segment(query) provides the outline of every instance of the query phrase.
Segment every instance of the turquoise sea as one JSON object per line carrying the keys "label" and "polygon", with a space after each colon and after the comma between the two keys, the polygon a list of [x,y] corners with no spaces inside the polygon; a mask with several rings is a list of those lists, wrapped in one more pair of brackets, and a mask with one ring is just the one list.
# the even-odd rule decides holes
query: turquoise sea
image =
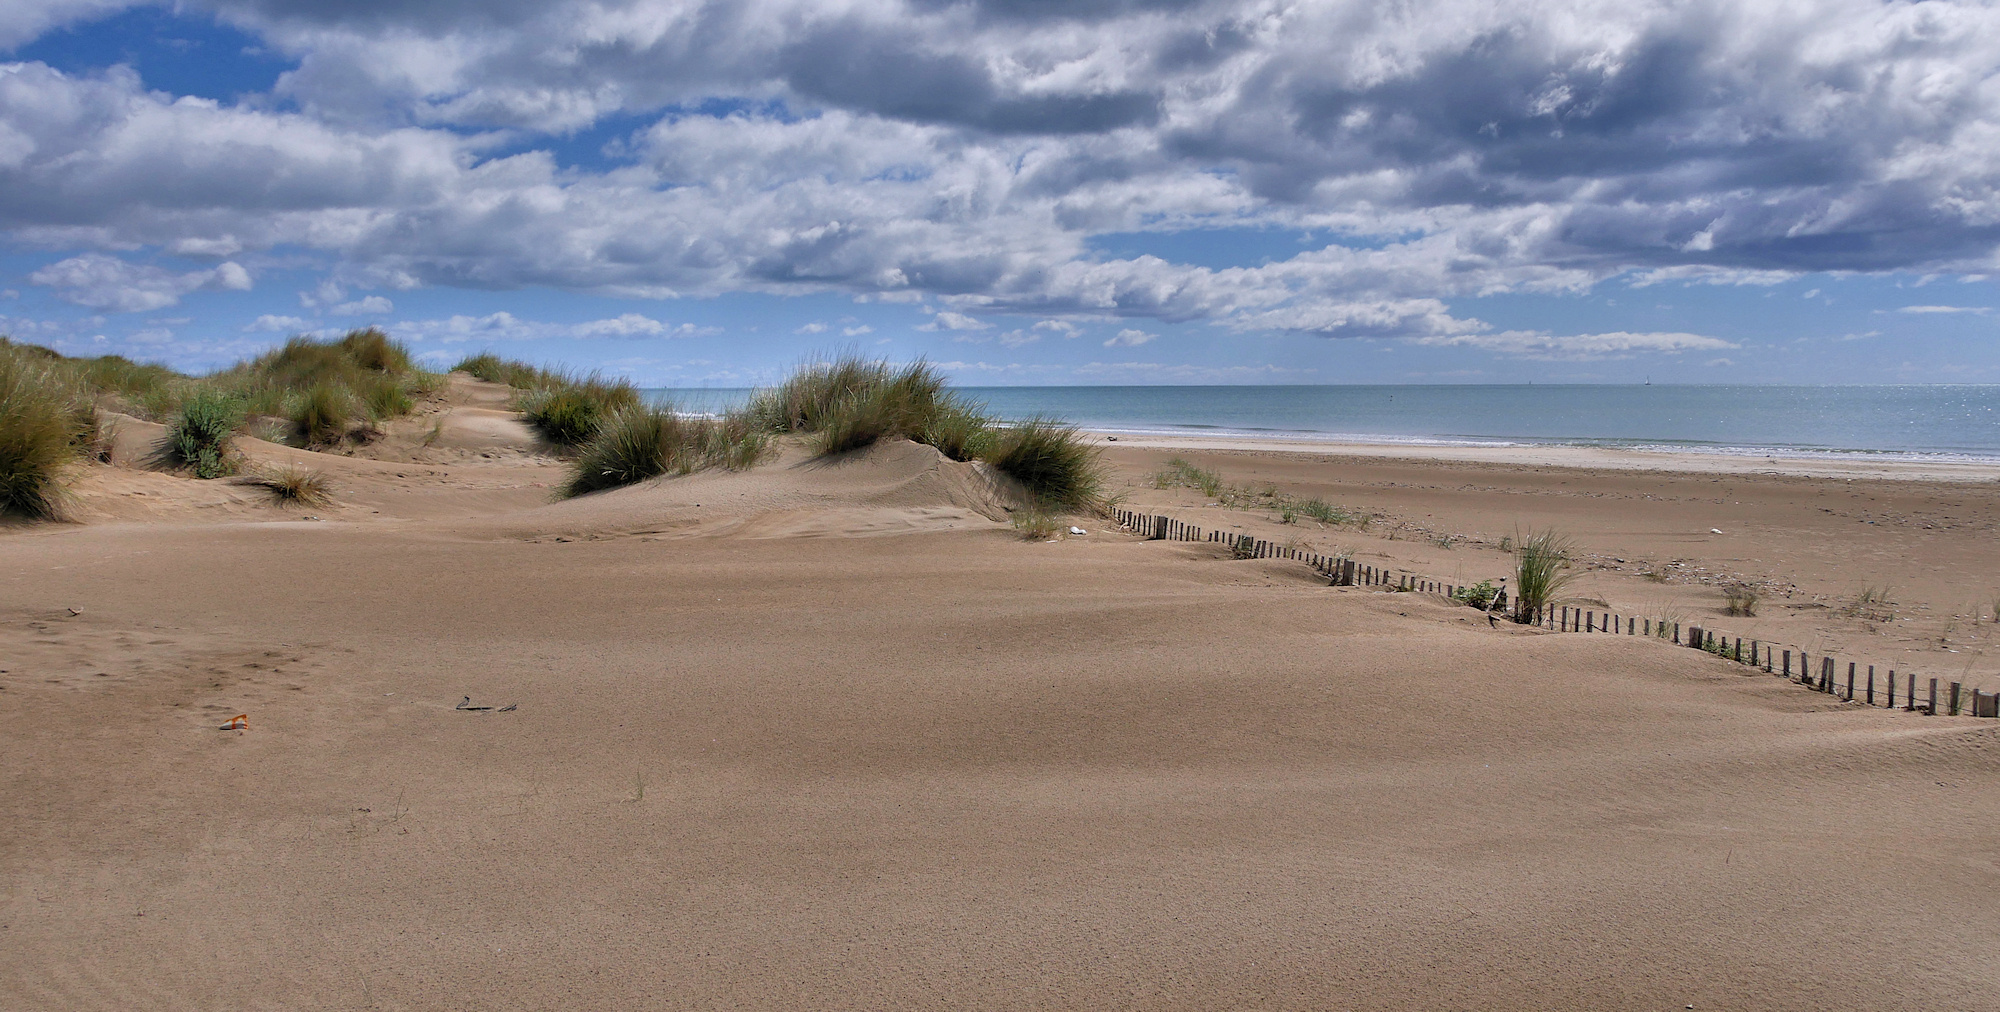
{"label": "turquoise sea", "polygon": [[[1966,385],[1793,386],[1593,385],[958,387],[1003,420],[1045,415],[1104,432],[1251,436],[1309,441],[1364,441],[1456,445],[1565,444],[1754,455],[1865,454],[1928,459],[2000,459],[2000,386]],[[743,402],[750,390],[717,388],[648,391],[686,411],[719,411]]]}

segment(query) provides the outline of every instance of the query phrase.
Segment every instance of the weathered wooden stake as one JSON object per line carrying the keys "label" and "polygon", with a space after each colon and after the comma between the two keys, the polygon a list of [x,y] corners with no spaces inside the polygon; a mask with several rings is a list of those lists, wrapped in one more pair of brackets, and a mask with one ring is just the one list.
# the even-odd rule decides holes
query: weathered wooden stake
{"label": "weathered wooden stake", "polygon": [[1934,677],[1929,680],[1929,700],[1927,714],[1933,716],[1937,715],[1938,679]]}
{"label": "weathered wooden stake", "polygon": [[1896,705],[1896,675],[1892,668],[1888,673],[1887,684],[1887,707],[1893,710]]}
{"label": "weathered wooden stake", "polygon": [[1789,649],[1783,652],[1783,676],[1788,679],[1791,677],[1791,659],[1792,653]]}
{"label": "weathered wooden stake", "polygon": [[1866,693],[1865,698],[1867,705],[1872,706],[1875,704],[1875,665],[1869,665],[1867,671]]}
{"label": "weathered wooden stake", "polygon": [[1846,696],[1846,701],[1852,702],[1855,697],[1855,687],[1856,663],[1851,661],[1847,673]]}
{"label": "weathered wooden stake", "polygon": [[1954,681],[1949,686],[1948,714],[1954,716],[1960,715],[1961,683]]}

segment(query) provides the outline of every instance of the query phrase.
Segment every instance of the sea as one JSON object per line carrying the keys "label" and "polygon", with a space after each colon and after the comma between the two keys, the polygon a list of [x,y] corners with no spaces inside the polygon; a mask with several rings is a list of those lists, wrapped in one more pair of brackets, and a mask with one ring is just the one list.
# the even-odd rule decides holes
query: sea
{"label": "sea", "polygon": [[[1311,442],[1364,442],[1451,446],[1583,446],[1761,456],[1866,455],[1872,459],[2000,461],[2000,385],[1749,386],[1726,385],[1529,385],[1377,385],[962,387],[954,389],[1005,422],[1047,416],[1095,431],[1117,434],[1232,436]],[[719,412],[744,403],[753,391],[737,388],[648,390],[653,399],[689,412]]]}

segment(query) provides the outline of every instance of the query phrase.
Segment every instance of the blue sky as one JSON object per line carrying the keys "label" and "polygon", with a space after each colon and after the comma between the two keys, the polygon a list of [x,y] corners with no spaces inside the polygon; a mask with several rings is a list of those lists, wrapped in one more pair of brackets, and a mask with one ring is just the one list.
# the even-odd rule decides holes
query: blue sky
{"label": "blue sky", "polygon": [[805,356],[839,350],[939,362],[963,384],[1463,382],[2000,382],[1993,273],[2000,270],[2000,14],[1973,4],[1814,3],[1763,11],[1721,5],[1548,3],[1513,11],[1463,3],[1377,4],[908,2],[340,4],[279,0],[162,5],[56,0],[0,16],[0,333],[61,348],[212,369],[296,334],[379,324],[439,365],[478,350],[630,376],[647,385],[731,386],[765,382]]}

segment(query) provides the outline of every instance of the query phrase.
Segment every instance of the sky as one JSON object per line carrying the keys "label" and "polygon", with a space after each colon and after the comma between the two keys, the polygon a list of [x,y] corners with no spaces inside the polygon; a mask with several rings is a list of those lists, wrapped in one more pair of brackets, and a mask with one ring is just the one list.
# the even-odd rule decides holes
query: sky
{"label": "sky", "polygon": [[828,352],[932,361],[962,384],[1697,382],[1712,383],[2000,383],[2000,5],[1792,0],[1711,3],[1232,0],[187,0],[0,0],[0,333],[77,354],[119,354],[200,372],[301,335],[379,325],[437,367],[479,351],[683,388],[755,385]]}

